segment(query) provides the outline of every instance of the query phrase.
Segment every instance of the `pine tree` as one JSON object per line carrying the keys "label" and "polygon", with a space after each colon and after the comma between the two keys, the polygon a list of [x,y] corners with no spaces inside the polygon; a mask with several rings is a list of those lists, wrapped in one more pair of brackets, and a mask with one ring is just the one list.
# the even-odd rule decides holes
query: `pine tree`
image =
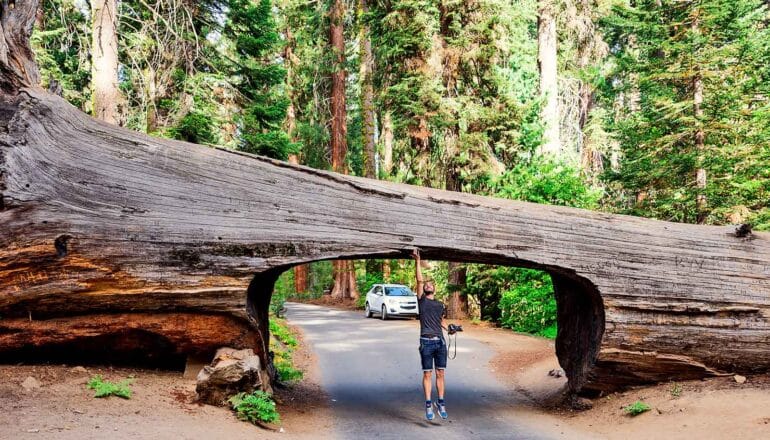
{"label": "pine tree", "polygon": [[613,120],[624,156],[621,171],[609,175],[631,200],[625,203],[627,212],[677,221],[719,223],[742,221],[749,215],[765,208],[765,196],[770,189],[770,172],[760,164],[768,162],[768,132],[765,128],[770,122],[768,111],[767,62],[770,51],[770,36],[764,24],[768,13],[760,0],[703,0],[680,2],[652,0],[617,9],[607,23],[608,35],[615,50],[616,73],[609,86],[611,96],[638,86],[639,101],[637,110]]}
{"label": "pine tree", "polygon": [[232,41],[232,59],[229,67],[231,75],[235,78],[234,83],[241,96],[243,111],[240,123],[241,141],[239,148],[245,151],[285,160],[296,148],[282,128],[289,102],[281,89],[284,83],[286,71],[279,63],[279,38],[270,0],[228,0],[229,12],[223,34]]}

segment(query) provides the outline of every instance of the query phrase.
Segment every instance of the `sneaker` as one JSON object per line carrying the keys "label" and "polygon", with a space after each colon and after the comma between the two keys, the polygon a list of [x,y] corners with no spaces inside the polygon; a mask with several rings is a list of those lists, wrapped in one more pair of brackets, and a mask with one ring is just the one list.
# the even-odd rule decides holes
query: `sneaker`
{"label": "sneaker", "polygon": [[434,418],[435,417],[432,405],[430,406],[426,406],[426,410],[425,408],[426,414],[426,418],[428,421],[432,421]]}
{"label": "sneaker", "polygon": [[447,419],[448,415],[446,409],[445,403],[434,402],[434,404],[439,414],[442,419]]}

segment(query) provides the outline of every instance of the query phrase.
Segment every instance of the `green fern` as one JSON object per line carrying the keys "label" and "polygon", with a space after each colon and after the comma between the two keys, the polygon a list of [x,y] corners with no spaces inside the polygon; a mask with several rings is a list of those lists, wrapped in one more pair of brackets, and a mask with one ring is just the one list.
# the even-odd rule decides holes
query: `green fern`
{"label": "green fern", "polygon": [[132,379],[126,379],[117,383],[106,381],[103,379],[101,375],[96,375],[91,378],[87,384],[87,387],[95,391],[94,398],[99,398],[108,397],[112,395],[125,399],[130,399],[132,395],[132,391],[129,387],[133,381]]}

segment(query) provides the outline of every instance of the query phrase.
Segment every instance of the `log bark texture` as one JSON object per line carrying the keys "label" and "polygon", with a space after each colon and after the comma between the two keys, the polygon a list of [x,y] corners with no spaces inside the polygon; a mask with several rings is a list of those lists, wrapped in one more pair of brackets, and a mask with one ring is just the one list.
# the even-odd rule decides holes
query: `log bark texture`
{"label": "log bark texture", "polygon": [[[227,326],[242,325],[244,330],[227,334],[247,335],[254,330],[253,347],[269,368],[267,312],[273,285],[279,274],[297,264],[330,259],[407,258],[417,246],[426,259],[512,265],[547,270],[553,277],[558,309],[557,355],[568,377],[571,391],[734,372],[753,373],[770,371],[770,234],[756,233],[737,238],[732,228],[680,224],[560,207],[524,203],[371,180],[322,171],[237,152],[154,138],[91,119],[56,96],[33,87],[34,71],[3,80],[0,115],[0,320],[16,337],[0,331],[0,351],[12,349],[27,335],[32,343],[50,328],[87,326],[88,316],[114,320],[105,329],[120,327],[129,314],[147,314],[147,331],[173,335],[182,327],[161,330],[170,314],[229,316]],[[14,67],[0,60],[2,75],[12,75]],[[30,87],[12,91],[14,83]]]}

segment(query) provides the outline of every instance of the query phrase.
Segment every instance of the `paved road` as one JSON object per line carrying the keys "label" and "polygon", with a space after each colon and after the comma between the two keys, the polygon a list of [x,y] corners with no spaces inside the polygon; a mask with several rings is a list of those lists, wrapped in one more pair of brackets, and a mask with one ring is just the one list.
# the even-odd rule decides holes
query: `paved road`
{"label": "paved road", "polygon": [[418,354],[418,323],[413,320],[393,320],[367,319],[360,313],[337,310],[312,305],[291,303],[288,307],[287,317],[291,323],[300,326],[318,359],[321,372],[321,385],[330,396],[337,437],[347,439],[381,438],[440,440],[477,438],[488,439],[549,439],[553,437],[537,433],[533,426],[523,424],[501,410],[520,404],[513,392],[506,391],[486,367],[493,353],[488,346],[471,338],[460,336],[457,358],[449,361],[447,372],[447,404],[449,419],[445,421],[438,418],[432,422],[425,421],[421,385],[421,367]]}

